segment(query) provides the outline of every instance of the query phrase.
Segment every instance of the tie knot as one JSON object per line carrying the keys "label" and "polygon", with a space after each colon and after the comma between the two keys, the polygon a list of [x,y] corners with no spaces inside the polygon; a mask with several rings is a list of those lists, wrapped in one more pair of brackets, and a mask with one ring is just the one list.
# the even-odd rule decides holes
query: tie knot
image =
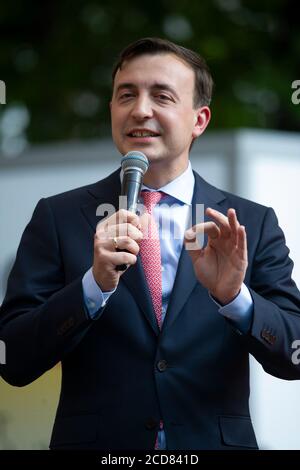
{"label": "tie knot", "polygon": [[148,213],[150,213],[152,212],[152,208],[163,198],[165,194],[163,192],[157,191],[142,191],[142,193],[144,205]]}

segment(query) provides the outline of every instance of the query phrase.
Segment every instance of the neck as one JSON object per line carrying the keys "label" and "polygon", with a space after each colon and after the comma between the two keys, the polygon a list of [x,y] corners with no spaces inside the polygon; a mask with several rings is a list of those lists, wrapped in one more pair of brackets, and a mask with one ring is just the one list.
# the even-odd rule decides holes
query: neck
{"label": "neck", "polygon": [[170,166],[166,169],[160,168],[159,163],[155,162],[151,163],[143,179],[143,183],[150,188],[158,189],[166,185],[181,175],[188,167],[188,160],[183,167],[183,165],[179,166],[170,167]]}

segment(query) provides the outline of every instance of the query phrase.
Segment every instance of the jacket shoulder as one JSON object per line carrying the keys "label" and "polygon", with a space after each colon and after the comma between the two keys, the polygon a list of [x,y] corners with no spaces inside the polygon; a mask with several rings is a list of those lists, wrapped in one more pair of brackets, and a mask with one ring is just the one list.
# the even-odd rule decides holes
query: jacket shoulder
{"label": "jacket shoulder", "polygon": [[82,205],[87,204],[94,198],[96,199],[102,194],[108,193],[112,191],[115,186],[117,188],[120,183],[120,168],[114,172],[101,180],[91,184],[86,185],[76,188],[45,198],[52,207],[68,205],[72,204],[77,205]]}
{"label": "jacket shoulder", "polygon": [[227,208],[231,207],[235,209],[240,212],[246,211],[250,213],[255,213],[263,215],[271,208],[259,203],[258,203],[246,198],[242,197],[230,192],[219,188],[211,184],[205,180],[196,172],[194,172],[195,176],[196,184],[199,188],[203,188],[201,192],[205,192],[211,199]]}

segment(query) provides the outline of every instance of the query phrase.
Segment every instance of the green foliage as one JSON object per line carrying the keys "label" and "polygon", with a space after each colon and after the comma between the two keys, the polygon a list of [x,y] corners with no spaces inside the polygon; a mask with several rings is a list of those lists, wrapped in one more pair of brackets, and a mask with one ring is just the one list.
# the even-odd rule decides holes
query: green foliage
{"label": "green foliage", "polygon": [[32,142],[62,139],[97,137],[110,134],[109,104],[111,91],[111,68],[119,51],[130,42],[145,36],[162,36],[196,50],[206,58],[213,74],[215,83],[215,92],[212,106],[213,118],[210,128],[220,129],[242,127],[249,127],[300,130],[300,107],[291,103],[291,83],[300,77],[299,59],[300,53],[300,39],[295,2],[283,0],[202,0],[168,0],[145,2],[134,0],[128,2],[121,0],[107,1],[67,0],[42,2],[11,0],[1,5],[0,30],[0,79],[5,81],[7,89],[7,107],[16,102],[25,105],[29,111],[30,123],[27,129],[27,137]]}

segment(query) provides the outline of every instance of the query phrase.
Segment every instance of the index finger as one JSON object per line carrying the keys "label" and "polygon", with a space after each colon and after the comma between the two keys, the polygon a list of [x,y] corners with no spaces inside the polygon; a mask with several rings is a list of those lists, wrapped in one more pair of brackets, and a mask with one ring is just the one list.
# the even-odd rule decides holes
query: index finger
{"label": "index finger", "polygon": [[210,217],[214,219],[215,223],[216,221],[217,223],[224,234],[225,235],[229,235],[231,230],[231,229],[228,218],[222,213],[212,208],[208,207],[206,210],[206,214]]}
{"label": "index finger", "polygon": [[133,212],[123,209],[118,210],[115,215],[116,217],[116,223],[130,223],[135,226],[137,227],[140,223],[140,220],[138,215]]}
{"label": "index finger", "polygon": [[139,228],[140,222],[139,216],[132,212],[124,209],[120,209],[120,210],[111,215],[110,217],[106,219],[106,223],[105,227],[107,227],[111,225],[114,225],[126,223],[130,223],[138,228]]}
{"label": "index finger", "polygon": [[124,209],[120,209],[120,210],[114,213],[110,216],[106,218],[99,221],[96,227],[96,232],[101,231],[108,231],[110,226],[113,226],[125,223],[130,223],[134,226],[138,228],[140,231],[141,225],[139,217],[134,213]]}
{"label": "index finger", "polygon": [[213,238],[218,238],[220,231],[219,227],[213,222],[203,222],[205,223],[200,223],[185,231],[185,238],[188,240],[193,240],[196,238],[197,234],[202,234],[206,233],[209,237]]}
{"label": "index finger", "polygon": [[191,250],[200,249],[203,247],[204,241],[204,234],[207,234],[209,238],[214,239],[218,238],[220,234],[220,228],[213,222],[203,222],[205,223],[200,223],[187,230],[184,235],[186,248]]}

